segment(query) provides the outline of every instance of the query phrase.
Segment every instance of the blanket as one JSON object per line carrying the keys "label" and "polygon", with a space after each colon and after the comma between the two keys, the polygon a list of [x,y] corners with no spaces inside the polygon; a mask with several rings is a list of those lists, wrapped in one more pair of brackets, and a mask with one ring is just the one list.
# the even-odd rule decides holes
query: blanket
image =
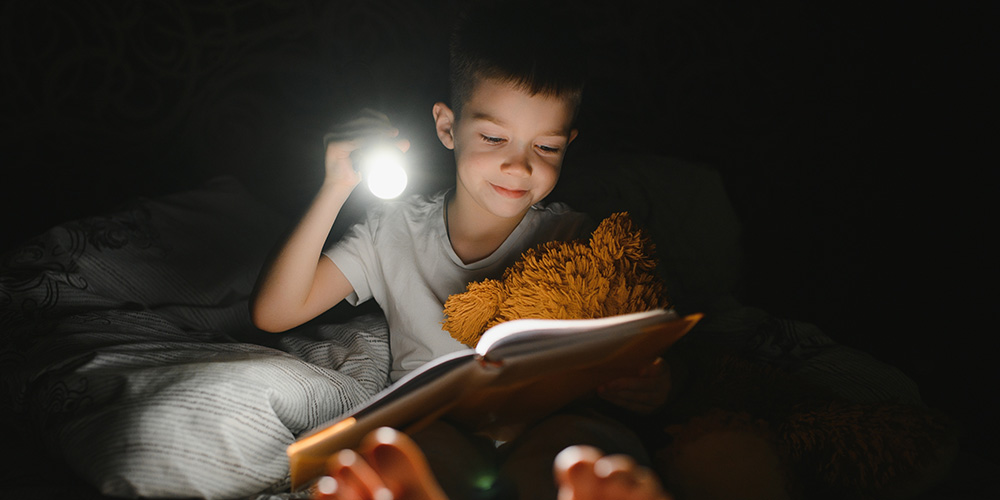
{"label": "blanket", "polygon": [[[386,385],[389,362],[386,322],[378,312],[330,324],[310,324],[279,336],[254,330],[247,313],[247,300],[263,260],[285,223],[232,179],[218,179],[201,188],[161,198],[139,200],[113,214],[64,223],[4,255],[0,264],[0,350],[4,403],[19,430],[101,492],[111,496],[235,498],[288,489],[286,448],[296,437],[357,406]],[[35,496],[46,477],[30,478]]]}

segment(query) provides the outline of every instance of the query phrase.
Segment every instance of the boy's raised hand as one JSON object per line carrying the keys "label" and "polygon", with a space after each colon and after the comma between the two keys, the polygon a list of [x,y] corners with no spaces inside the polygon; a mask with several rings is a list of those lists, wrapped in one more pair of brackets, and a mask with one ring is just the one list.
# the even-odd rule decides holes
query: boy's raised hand
{"label": "boy's raised hand", "polygon": [[657,410],[667,402],[672,386],[672,379],[669,364],[662,358],[658,358],[642,369],[638,376],[621,378],[608,383],[598,388],[598,396],[618,406],[640,414],[648,414]]}
{"label": "boy's raised hand", "polygon": [[362,179],[360,173],[356,171],[350,156],[352,152],[358,148],[360,141],[356,140],[351,141],[335,141],[327,143],[327,147],[325,157],[325,174],[324,183],[346,186],[352,188],[358,185]]}
{"label": "boy's raised hand", "polygon": [[[326,146],[325,163],[325,183],[344,186],[352,189],[360,183],[361,177],[351,156],[354,151],[368,143],[374,141],[394,138],[398,136],[399,130],[393,126],[386,115],[377,111],[365,108],[354,118],[347,122],[337,125],[323,137]],[[408,151],[410,141],[404,140],[395,141],[396,146],[403,152]]]}

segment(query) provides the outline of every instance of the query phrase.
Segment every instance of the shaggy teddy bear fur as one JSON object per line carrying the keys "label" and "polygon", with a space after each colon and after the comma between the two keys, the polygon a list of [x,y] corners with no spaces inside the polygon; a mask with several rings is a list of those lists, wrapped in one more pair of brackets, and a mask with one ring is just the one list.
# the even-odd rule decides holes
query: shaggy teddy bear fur
{"label": "shaggy teddy bear fur", "polygon": [[446,301],[444,329],[454,338],[467,345],[474,346],[485,331],[496,324],[518,318],[556,319],[596,318],[669,307],[670,303],[664,284],[655,273],[654,245],[641,229],[634,225],[627,213],[621,212],[604,219],[587,240],[546,243],[525,252],[520,260],[506,270],[501,280],[489,279],[469,284],[465,293],[453,295]]}
{"label": "shaggy teddy bear fur", "polygon": [[[769,484],[759,483],[758,497],[773,498],[775,482],[786,498],[909,498],[943,477],[954,455],[957,439],[951,421],[924,408],[897,404],[862,404],[844,400],[827,391],[802,382],[779,368],[726,351],[681,342],[668,352],[675,389],[668,407],[658,414],[651,440],[669,443],[657,452],[659,473],[675,491],[690,498],[711,497],[707,490],[720,486],[719,478],[776,478]],[[624,212],[604,219],[588,240],[548,243],[528,251],[498,279],[469,284],[466,292],[451,296],[446,303],[444,329],[461,342],[473,346],[488,328],[504,321],[522,318],[595,318],[671,306],[665,287],[655,273],[654,245]],[[743,449],[745,457],[721,456],[706,464],[698,461],[720,450]],[[697,485],[688,473],[677,482],[675,471],[696,471],[706,480]],[[734,467],[744,467],[746,474],[734,477]],[[742,489],[741,497],[751,498],[749,489]],[[714,465],[722,468],[718,471],[704,470]]]}

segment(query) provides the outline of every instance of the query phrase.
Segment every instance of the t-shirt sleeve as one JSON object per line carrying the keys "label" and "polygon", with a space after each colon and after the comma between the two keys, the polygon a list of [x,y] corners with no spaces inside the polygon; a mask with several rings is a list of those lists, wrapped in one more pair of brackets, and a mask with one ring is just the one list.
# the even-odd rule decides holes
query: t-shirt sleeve
{"label": "t-shirt sleeve", "polygon": [[346,297],[348,303],[355,305],[365,302],[378,293],[378,288],[384,281],[379,277],[380,267],[375,242],[377,230],[377,216],[369,216],[365,221],[357,223],[348,230],[341,239],[322,253],[332,260],[352,285],[354,292]]}

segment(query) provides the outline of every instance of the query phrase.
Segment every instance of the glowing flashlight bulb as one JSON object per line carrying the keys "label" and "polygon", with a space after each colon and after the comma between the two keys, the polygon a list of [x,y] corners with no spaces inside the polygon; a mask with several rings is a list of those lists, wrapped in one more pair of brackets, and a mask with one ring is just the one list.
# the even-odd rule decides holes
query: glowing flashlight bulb
{"label": "glowing flashlight bulb", "polygon": [[363,176],[372,194],[383,199],[391,199],[400,195],[406,189],[408,178],[404,166],[403,153],[393,146],[373,148],[364,155],[361,167]]}

